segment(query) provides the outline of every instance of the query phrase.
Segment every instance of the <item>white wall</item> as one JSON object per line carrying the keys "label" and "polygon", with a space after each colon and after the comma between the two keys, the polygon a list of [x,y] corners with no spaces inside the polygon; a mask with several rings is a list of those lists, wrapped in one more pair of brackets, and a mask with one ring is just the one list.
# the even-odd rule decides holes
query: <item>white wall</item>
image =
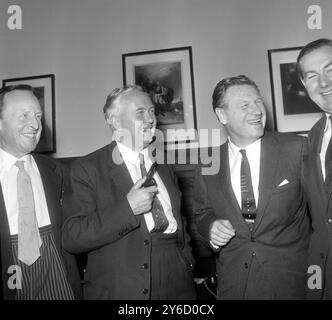
{"label": "white wall", "polygon": [[[269,111],[269,126],[272,126],[272,106],[267,54],[268,49],[299,46],[320,37],[331,37],[332,23],[332,1],[328,0],[125,0],[18,0],[12,1],[0,0],[0,79],[54,73],[56,77],[56,112],[57,150],[56,157],[67,157],[84,155],[108,143],[110,139],[109,131],[104,121],[102,107],[107,94],[115,87],[122,85],[122,53],[185,46],[192,46],[193,50],[197,118],[198,128],[220,128],[211,108],[211,94],[216,83],[223,77],[240,74],[246,74],[254,79],[260,87]],[[10,4],[19,4],[23,12],[23,30],[10,30],[6,27],[7,19],[7,9]],[[308,30],[307,25],[307,9],[310,4],[319,4],[323,12],[323,30]]]}

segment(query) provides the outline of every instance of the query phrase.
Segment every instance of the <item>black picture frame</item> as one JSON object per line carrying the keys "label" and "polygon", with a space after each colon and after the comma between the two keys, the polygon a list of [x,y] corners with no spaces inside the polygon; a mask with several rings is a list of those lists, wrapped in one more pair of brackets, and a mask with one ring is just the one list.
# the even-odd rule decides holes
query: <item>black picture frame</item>
{"label": "black picture frame", "polygon": [[41,106],[43,111],[43,115],[42,124],[43,128],[40,140],[34,152],[45,153],[56,153],[56,139],[55,98],[55,74],[46,74],[44,75],[30,76],[24,77],[5,79],[4,78],[2,82],[3,86],[17,85],[21,84],[25,84],[29,85],[33,87]]}

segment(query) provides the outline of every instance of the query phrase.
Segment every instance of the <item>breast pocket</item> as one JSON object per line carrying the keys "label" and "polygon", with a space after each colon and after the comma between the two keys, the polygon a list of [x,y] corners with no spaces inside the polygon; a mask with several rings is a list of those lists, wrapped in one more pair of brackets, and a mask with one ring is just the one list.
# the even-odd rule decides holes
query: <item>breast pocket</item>
{"label": "breast pocket", "polygon": [[279,186],[275,187],[272,191],[272,193],[280,193],[286,191],[290,191],[294,189],[299,188],[299,182],[297,181],[294,181],[290,182],[281,186]]}

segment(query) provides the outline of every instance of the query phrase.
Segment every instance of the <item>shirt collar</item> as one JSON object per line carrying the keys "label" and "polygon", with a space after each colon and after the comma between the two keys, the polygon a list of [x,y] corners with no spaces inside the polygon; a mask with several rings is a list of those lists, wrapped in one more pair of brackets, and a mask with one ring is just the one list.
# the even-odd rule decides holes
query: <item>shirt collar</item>
{"label": "shirt collar", "polygon": [[137,151],[135,151],[121,143],[117,141],[116,142],[118,147],[121,155],[124,161],[128,162],[134,165],[136,165],[139,160],[139,155],[140,153],[143,154],[145,163],[151,164],[151,161],[149,156],[149,152],[148,148],[144,148],[139,154]]}
{"label": "shirt collar", "polygon": [[229,146],[232,153],[234,157],[238,155],[240,151],[240,150],[245,149],[246,151],[246,153],[250,153],[257,154],[258,151],[260,146],[261,141],[261,137],[260,139],[258,139],[251,144],[245,147],[246,148],[241,148],[235,145],[230,139],[230,137],[228,137]]}
{"label": "shirt collar", "polygon": [[332,115],[328,113],[325,113],[325,115],[327,119],[324,130],[324,133],[326,133],[329,127],[331,122],[329,120],[330,115],[332,118]]}
{"label": "shirt collar", "polygon": [[139,153],[135,151],[121,143],[117,141],[116,142],[118,147],[121,155],[124,160],[134,165],[137,163],[139,155]]}
{"label": "shirt collar", "polygon": [[20,158],[18,158],[7,152],[1,148],[0,149],[0,172],[6,171],[10,170],[13,165],[19,160],[25,161],[26,162],[28,166],[32,166],[32,156],[29,154],[26,155]]}

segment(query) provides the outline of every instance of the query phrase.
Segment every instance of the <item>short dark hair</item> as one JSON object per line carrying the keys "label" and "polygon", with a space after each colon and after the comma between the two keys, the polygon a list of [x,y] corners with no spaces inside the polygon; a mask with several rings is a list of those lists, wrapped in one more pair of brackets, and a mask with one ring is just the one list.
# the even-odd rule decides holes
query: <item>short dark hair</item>
{"label": "short dark hair", "polygon": [[253,87],[259,92],[260,92],[258,87],[255,82],[248,77],[244,75],[237,75],[239,76],[225,78],[218,83],[215,88],[212,97],[212,104],[214,112],[215,112],[216,108],[222,108],[224,103],[223,100],[226,94],[227,89],[232,86],[237,85],[249,85]]}
{"label": "short dark hair", "polygon": [[302,48],[297,58],[297,65],[296,63],[297,73],[302,80],[304,75],[303,76],[302,70],[300,64],[300,60],[306,55],[313,51],[325,46],[329,46],[332,47],[332,40],[330,39],[325,38],[322,38],[318,39],[309,43]]}
{"label": "short dark hair", "polygon": [[5,95],[13,91],[18,90],[30,91],[31,92],[36,96],[35,91],[34,93],[34,88],[29,85],[25,84],[21,84],[17,85],[5,86],[1,88],[0,89],[0,119],[2,115],[3,105],[4,107],[4,101]]}

